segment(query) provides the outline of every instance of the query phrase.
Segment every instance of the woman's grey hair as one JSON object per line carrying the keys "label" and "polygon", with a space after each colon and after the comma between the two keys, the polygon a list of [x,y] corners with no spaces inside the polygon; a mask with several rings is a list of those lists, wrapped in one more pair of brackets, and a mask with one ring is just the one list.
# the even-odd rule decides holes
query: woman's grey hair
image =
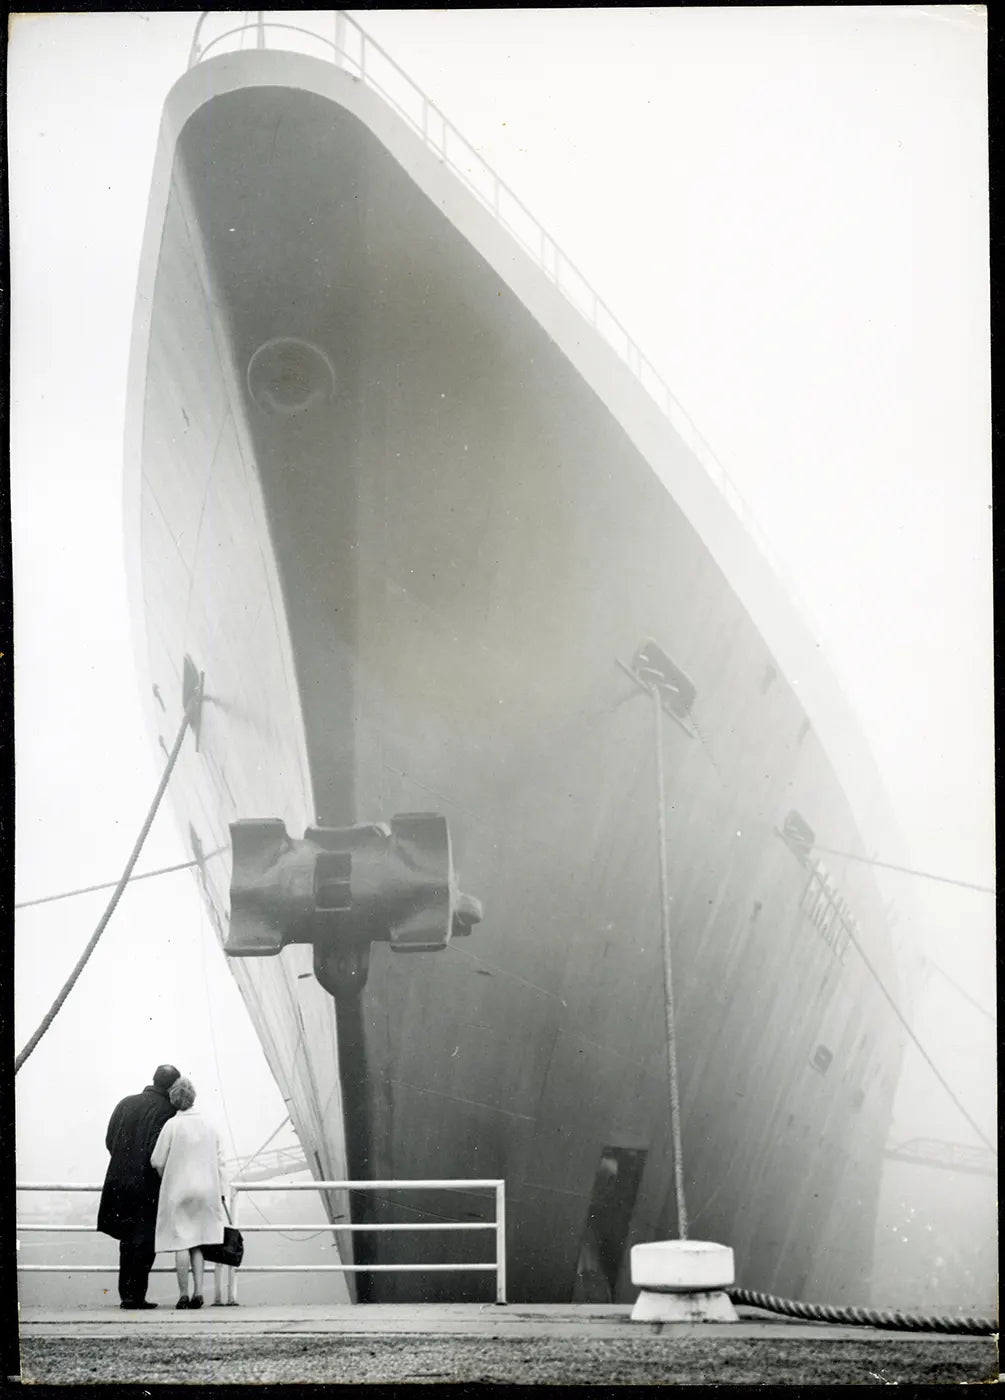
{"label": "woman's grey hair", "polygon": [[192,1083],[187,1077],[179,1077],[170,1088],[168,1096],[171,1103],[177,1110],[185,1111],[195,1103],[196,1093]]}

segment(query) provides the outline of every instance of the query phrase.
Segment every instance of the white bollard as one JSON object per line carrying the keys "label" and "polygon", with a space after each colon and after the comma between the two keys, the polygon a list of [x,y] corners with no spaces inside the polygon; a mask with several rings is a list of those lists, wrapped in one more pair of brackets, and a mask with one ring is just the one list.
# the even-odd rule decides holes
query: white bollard
{"label": "white bollard", "polygon": [[669,1240],[635,1245],[631,1251],[631,1280],[641,1291],[632,1311],[630,1320],[641,1322],[731,1322],[739,1319],[725,1290],[735,1284],[734,1254],[729,1247],[707,1241]]}

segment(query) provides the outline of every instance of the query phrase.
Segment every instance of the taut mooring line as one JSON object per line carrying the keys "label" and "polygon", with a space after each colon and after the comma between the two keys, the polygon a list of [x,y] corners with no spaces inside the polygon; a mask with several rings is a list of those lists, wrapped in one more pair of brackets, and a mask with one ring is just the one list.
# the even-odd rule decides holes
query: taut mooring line
{"label": "taut mooring line", "polygon": [[657,828],[659,867],[661,935],[662,940],[667,1059],[668,1063],[674,1179],[679,1239],[688,1239],[688,1220],[685,1198],[679,1084],[671,962],[671,934],[669,882],[666,843],[665,794],[663,741],[663,700],[659,685],[653,681],[649,687],[653,699],[655,724],[657,803]]}
{"label": "taut mooring line", "polygon": [[18,1055],[15,1062],[15,1074],[19,1071],[51,1025],[74,986],[106,927],[129,880],[174,769],[187,731],[197,713],[202,700],[202,686],[200,682],[193,692],[188,702],[166,765],[153,799],[119,881],[97,926],[77,963],[49,1010],[25,1047]]}

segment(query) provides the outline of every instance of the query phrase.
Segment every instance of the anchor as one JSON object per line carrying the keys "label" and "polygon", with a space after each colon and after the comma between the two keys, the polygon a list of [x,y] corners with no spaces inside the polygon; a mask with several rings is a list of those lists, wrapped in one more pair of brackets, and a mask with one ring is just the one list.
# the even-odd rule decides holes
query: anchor
{"label": "anchor", "polygon": [[335,998],[358,994],[366,983],[372,942],[388,942],[395,953],[443,950],[453,935],[466,936],[483,915],[480,901],[459,891],[453,869],[447,819],[436,813],[397,814],[390,822],[338,827],[307,827],[302,840],[291,839],[282,820],[273,818],[241,820],[230,824],[233,855],[230,930],[223,950],[230,957],[276,956],[289,943],[312,943],[315,978]]}

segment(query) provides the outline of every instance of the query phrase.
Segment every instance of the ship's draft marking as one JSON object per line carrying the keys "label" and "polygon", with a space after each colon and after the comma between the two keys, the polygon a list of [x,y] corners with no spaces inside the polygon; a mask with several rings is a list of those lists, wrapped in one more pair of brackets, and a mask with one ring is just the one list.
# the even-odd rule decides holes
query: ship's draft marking
{"label": "ship's draft marking", "polygon": [[335,372],[328,355],[316,344],[294,337],[275,337],[261,344],[250,359],[247,372],[248,391],[258,406],[284,417],[294,417],[331,400],[335,391]]}

